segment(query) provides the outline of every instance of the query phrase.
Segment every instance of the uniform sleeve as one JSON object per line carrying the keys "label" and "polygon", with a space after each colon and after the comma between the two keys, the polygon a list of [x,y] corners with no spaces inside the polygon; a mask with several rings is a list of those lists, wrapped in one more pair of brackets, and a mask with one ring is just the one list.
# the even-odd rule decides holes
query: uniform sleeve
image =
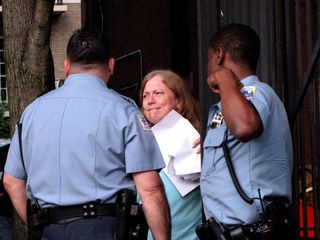
{"label": "uniform sleeve", "polygon": [[23,162],[21,158],[19,144],[19,140],[17,128],[16,129],[12,139],[8,153],[5,168],[5,172],[11,176],[15,177],[22,180],[26,180],[27,177]]}
{"label": "uniform sleeve", "polygon": [[[15,177],[22,180],[26,180],[27,179],[27,175],[25,165],[21,158],[18,130],[17,125],[13,136],[11,140],[10,146],[8,152],[5,168],[5,172],[11,176]],[[23,134],[26,129],[30,128],[31,127],[26,124],[26,119],[30,119],[32,118],[32,114],[34,110],[34,107],[37,106],[38,100],[37,102],[37,98],[34,102],[27,106],[25,110],[23,112],[20,119],[20,122],[23,123],[23,128],[22,130]],[[22,147],[24,147],[24,140],[22,140]]]}
{"label": "uniform sleeve", "polygon": [[159,170],[165,167],[165,164],[158,146],[155,138],[146,120],[141,113],[137,110],[132,113],[129,118],[129,123],[125,133],[125,139],[126,143],[125,150],[126,172],[131,173],[152,170]]}
{"label": "uniform sleeve", "polygon": [[272,92],[266,87],[268,86],[260,86],[260,85],[255,87],[255,92],[253,96],[252,96],[248,99],[254,106],[259,114],[260,117],[264,127],[265,126],[266,126],[269,119],[270,119],[271,115],[273,96]]}

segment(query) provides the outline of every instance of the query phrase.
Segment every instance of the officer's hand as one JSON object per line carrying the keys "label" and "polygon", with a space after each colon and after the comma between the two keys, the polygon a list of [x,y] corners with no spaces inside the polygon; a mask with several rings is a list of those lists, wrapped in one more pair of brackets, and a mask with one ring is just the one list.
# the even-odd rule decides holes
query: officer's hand
{"label": "officer's hand", "polygon": [[207,82],[209,87],[211,91],[215,93],[219,93],[220,92],[219,90],[219,86],[217,82],[217,80],[214,73],[210,75],[209,75],[207,79]]}
{"label": "officer's hand", "polygon": [[237,88],[241,89],[243,86],[239,79],[233,72],[231,69],[221,66],[221,67],[217,69],[214,73],[209,76],[207,80],[210,90],[215,93],[220,93],[221,89],[223,86],[228,87],[236,86]]}

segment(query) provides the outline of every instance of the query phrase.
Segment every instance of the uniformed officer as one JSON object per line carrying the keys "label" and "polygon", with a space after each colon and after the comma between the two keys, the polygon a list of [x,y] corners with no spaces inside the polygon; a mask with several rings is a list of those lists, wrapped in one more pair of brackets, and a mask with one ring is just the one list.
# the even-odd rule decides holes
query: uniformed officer
{"label": "uniformed officer", "polygon": [[[212,37],[208,52],[208,84],[211,91],[220,95],[220,102],[212,106],[210,110],[206,135],[203,145],[204,150],[201,177],[201,191],[206,219],[212,218],[220,224],[224,229],[232,229],[238,226],[258,223],[262,219],[264,208],[276,198],[281,197],[289,204],[291,200],[292,146],[290,131],[285,109],[279,98],[270,86],[260,81],[256,75],[256,70],[260,47],[260,41],[258,36],[250,27],[240,24],[231,24],[225,26]],[[226,161],[226,153],[223,148],[224,143],[229,154],[236,177],[245,195],[241,196],[232,179]]]}
{"label": "uniformed officer", "polygon": [[[170,222],[167,202],[158,170],[165,166],[154,137],[147,123],[132,100],[126,98],[109,89],[106,85],[114,70],[114,60],[110,54],[110,49],[105,35],[97,32],[80,29],[71,36],[67,49],[67,59],[64,63],[67,78],[63,86],[38,98],[26,108],[20,120],[22,124],[21,143],[22,151],[20,151],[18,131],[13,136],[5,169],[4,183],[17,212],[24,222],[27,222],[26,208],[27,198],[37,203],[41,209],[49,210],[50,224],[44,228],[42,239],[116,239],[116,218],[112,207],[116,200],[117,192],[121,189],[137,189],[143,203],[144,212],[149,226],[156,239],[169,239],[170,231]],[[78,208],[83,209],[83,215],[77,216]],[[93,211],[86,211],[90,206],[94,201]]]}

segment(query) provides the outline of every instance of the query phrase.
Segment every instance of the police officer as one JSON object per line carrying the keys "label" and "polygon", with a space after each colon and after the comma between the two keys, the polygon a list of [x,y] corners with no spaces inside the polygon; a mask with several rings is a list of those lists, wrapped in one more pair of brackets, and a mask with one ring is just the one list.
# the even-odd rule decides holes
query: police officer
{"label": "police officer", "polygon": [[[244,24],[230,24],[225,26],[213,36],[208,51],[208,84],[211,91],[220,95],[220,102],[211,106],[208,119],[207,131],[203,146],[204,150],[201,177],[201,191],[206,219],[213,218],[224,230],[246,225],[250,226],[261,221],[266,206],[276,198],[283,198],[287,205],[291,200],[292,146],[290,131],[285,109],[277,95],[267,84],[260,81],[256,75],[256,70],[260,47],[260,40],[254,30]],[[226,150],[229,154],[236,178],[241,188],[237,189],[233,180],[226,162],[227,155]],[[242,188],[244,195],[240,194]]]}
{"label": "police officer", "polygon": [[[67,59],[64,63],[67,78],[63,86],[38,98],[26,108],[20,120],[22,126],[20,146],[18,130],[14,133],[5,168],[4,183],[17,212],[24,222],[27,222],[26,208],[27,198],[38,204],[43,213],[48,213],[49,219],[43,231],[42,239],[116,239],[116,218],[112,207],[116,200],[117,192],[121,189],[136,189],[142,199],[144,212],[149,226],[156,239],[169,239],[170,231],[170,222],[167,202],[158,170],[165,166],[154,137],[147,123],[132,100],[126,98],[109,89],[106,85],[114,70],[114,60],[110,54],[110,49],[105,35],[98,32],[79,29],[71,36],[67,48]],[[94,203],[91,211],[85,211],[93,205],[88,203]],[[82,214],[76,215],[82,209]]]}

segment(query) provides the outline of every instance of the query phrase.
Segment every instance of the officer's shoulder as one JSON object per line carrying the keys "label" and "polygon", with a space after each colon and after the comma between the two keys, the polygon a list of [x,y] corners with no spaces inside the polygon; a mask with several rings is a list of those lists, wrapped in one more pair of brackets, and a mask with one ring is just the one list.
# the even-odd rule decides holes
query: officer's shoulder
{"label": "officer's shoulder", "polygon": [[260,94],[258,95],[262,95],[271,99],[273,99],[276,95],[277,97],[277,95],[274,89],[269,84],[265,82],[260,81],[255,84],[256,92]]}
{"label": "officer's shoulder", "polygon": [[24,112],[30,111],[29,112],[34,110],[39,105],[43,99],[45,99],[49,96],[54,92],[56,91],[56,89],[52,89],[54,90],[46,91],[41,93],[34,99],[28,104],[24,110]]}
{"label": "officer's shoulder", "polygon": [[128,104],[135,107],[138,107],[135,101],[132,99],[123,95],[122,95],[115,91],[111,89],[111,90],[116,97],[119,98],[120,102],[125,103],[123,104]]}
{"label": "officer's shoulder", "polygon": [[49,97],[50,97],[58,91],[60,90],[58,89],[53,89],[51,90],[45,91],[39,94],[35,100],[32,102],[41,102],[43,100],[48,98]]}

